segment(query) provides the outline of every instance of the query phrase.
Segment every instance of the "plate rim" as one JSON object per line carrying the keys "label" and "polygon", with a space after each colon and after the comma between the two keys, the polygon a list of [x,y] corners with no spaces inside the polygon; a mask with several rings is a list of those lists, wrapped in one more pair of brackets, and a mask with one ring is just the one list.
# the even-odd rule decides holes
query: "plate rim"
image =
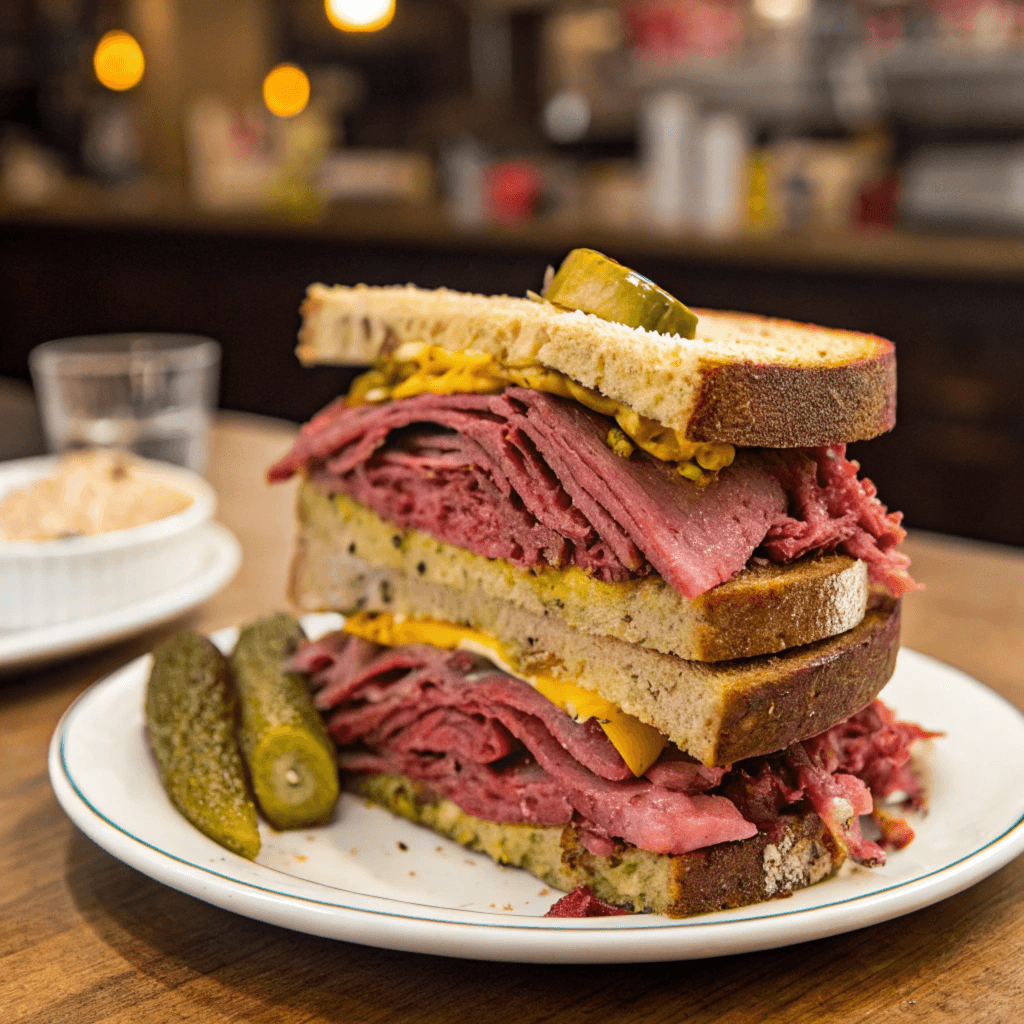
{"label": "plate rim", "polygon": [[241,545],[234,533],[221,523],[212,521],[197,526],[195,542],[208,544],[214,555],[212,562],[190,578],[148,597],[102,613],[65,622],[0,633],[0,674],[9,674],[51,661],[73,656],[128,636],[171,619],[203,603],[229,583],[239,571],[242,559]]}
{"label": "plate rim", "polygon": [[[653,915],[589,919],[555,919],[460,910],[365,893],[299,878],[299,882],[392,908],[352,905],[280,890],[188,860],[131,833],[92,804],[77,785],[66,763],[65,744],[72,717],[101,684],[110,684],[142,668],[149,655],[141,655],[89,687],[66,709],[50,741],[49,774],[58,801],[77,827],[109,853],[157,881],[227,910],[298,931],[380,947],[438,954],[438,948],[426,948],[423,940],[458,929],[463,939],[443,951],[443,955],[507,961],[551,961],[552,943],[521,949],[523,935],[548,937],[556,942],[568,934],[586,935],[591,951],[556,958],[564,963],[644,962],[701,958],[784,946],[852,931],[899,917],[953,895],[988,877],[1024,851],[1024,808],[1012,824],[977,848],[924,874],[874,890],[791,910],[779,909],[752,917],[723,919],[708,915],[676,920]],[[1024,713],[1002,695],[962,671],[910,648],[900,650],[928,668],[955,672],[967,685],[1004,704],[1024,730]],[[404,934],[382,936],[380,927],[352,931],[343,926],[349,921],[399,922]],[[174,882],[197,870],[215,882],[185,887]],[[663,940],[668,932],[683,940],[662,949],[647,948]],[[631,953],[606,948],[626,941],[640,945]],[[294,913],[304,910],[322,918],[295,923]],[[854,912],[840,921],[829,920],[839,906]],[[434,911],[434,915],[399,912],[401,907]],[[297,878],[267,865],[255,865],[265,871]],[[232,896],[242,896],[250,906],[244,910]],[[787,922],[781,931],[775,923]],[[765,902],[775,909],[778,901]]]}

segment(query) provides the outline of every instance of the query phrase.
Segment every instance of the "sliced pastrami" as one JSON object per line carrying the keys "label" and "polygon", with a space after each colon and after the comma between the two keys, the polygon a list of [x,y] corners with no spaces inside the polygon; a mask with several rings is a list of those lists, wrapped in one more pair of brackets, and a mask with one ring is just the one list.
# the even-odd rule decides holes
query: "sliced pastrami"
{"label": "sliced pastrami", "polygon": [[693,796],[659,787],[645,779],[610,781],[597,776],[577,761],[555,740],[538,719],[504,708],[503,720],[546,771],[560,783],[574,808],[605,831],[643,849],[661,853],[679,854],[722,842],[749,838],[756,834],[757,827],[744,820],[735,806],[726,798],[700,794]]}
{"label": "sliced pastrami", "polygon": [[[317,666],[310,683],[321,687],[316,704],[329,713],[328,730],[342,746],[341,765],[349,771],[398,773],[453,801],[468,814],[498,822],[559,826],[574,821],[582,844],[594,854],[610,855],[624,842],[655,852],[677,854],[765,832],[771,838],[781,834],[791,813],[813,807],[841,846],[862,863],[884,863],[884,849],[861,834],[859,816],[874,812],[872,789],[880,798],[900,788],[913,803],[921,791],[907,764],[911,741],[935,735],[897,720],[879,701],[842,724],[781,753],[725,768],[706,769],[670,746],[641,779],[634,778],[596,723],[577,724],[531,687],[462,652],[444,652],[421,644],[381,650],[373,660],[342,672],[348,638],[341,634],[317,642],[298,654],[294,663]],[[905,822],[879,814],[886,845],[900,845],[913,836]]]}
{"label": "sliced pastrami", "polygon": [[916,741],[939,737],[941,733],[927,731],[912,723],[899,721],[894,711],[877,698],[863,710],[803,743],[814,763],[831,772],[840,771],[856,775],[864,780],[874,796],[884,801],[895,794],[902,794],[904,803],[914,809],[920,809],[923,803],[923,793],[920,781],[910,764],[912,744]]}
{"label": "sliced pastrami", "polygon": [[725,767],[708,767],[670,745],[664,751],[656,763],[647,769],[646,776],[653,782],[667,789],[691,793],[707,792],[720,784],[723,777],[729,769]]}
{"label": "sliced pastrami", "polygon": [[269,480],[283,480],[302,468],[324,493],[344,493],[399,527],[412,528],[489,558],[503,558],[524,569],[576,565],[605,582],[658,573],[685,597],[696,597],[737,574],[757,549],[776,561],[786,562],[813,551],[840,551],[867,562],[873,579],[897,595],[916,586],[907,573],[908,560],[895,549],[904,536],[898,513],[886,513],[870,481],[857,479],[857,465],[846,460],[843,447],[788,451],[744,450],[706,486],[681,478],[672,466],[638,451],[630,460],[616,455],[605,443],[612,421],[569,401],[528,389],[510,388],[500,395],[420,395],[375,406],[335,403],[308,423],[289,454],[269,470]]}
{"label": "sliced pastrami", "polygon": [[880,846],[901,850],[914,839],[914,830],[904,819],[884,809],[882,803],[897,796],[903,808],[919,810],[924,806],[924,794],[919,776],[910,763],[912,745],[915,741],[934,738],[942,734],[924,730],[912,723],[899,721],[895,713],[878,699],[865,709],[802,744],[813,763],[830,773],[845,772],[862,779],[874,796],[874,807],[871,815],[882,836]]}
{"label": "sliced pastrami", "polygon": [[786,756],[794,767],[798,783],[804,794],[833,836],[843,845],[855,861],[870,866],[884,864],[886,859],[885,851],[877,844],[863,836],[859,816],[871,814],[874,806],[871,792],[863,781],[854,775],[841,772],[830,772],[813,764],[804,747],[798,744],[788,750]]}
{"label": "sliced pastrami", "polygon": [[428,791],[451,800],[465,813],[487,820],[510,824],[529,824],[542,827],[563,826],[572,820],[574,811],[560,783],[528,758],[509,765],[491,766],[460,758],[450,752],[429,755],[398,751],[389,745],[373,752],[342,751],[338,763],[343,771],[402,775],[425,787]]}
{"label": "sliced pastrami", "polygon": [[326,681],[320,674],[328,670],[332,673],[332,677],[346,681],[357,677],[360,671],[380,655],[382,648],[375,644],[351,634],[333,633],[317,641],[306,643],[293,656],[288,667],[290,671],[316,675],[319,680],[318,686],[323,686]]}
{"label": "sliced pastrami", "polygon": [[[446,720],[450,729],[469,730],[474,722],[489,731],[491,722],[498,722],[514,733],[515,712],[537,720],[559,745],[589,770],[611,781],[632,779],[631,770],[594,720],[577,723],[528,684],[499,672],[485,662],[463,652],[444,652],[427,645],[408,645],[382,651],[378,659],[352,678],[343,679],[326,667],[314,679],[326,683],[314,699],[319,710],[337,709],[328,717],[328,730],[341,746],[360,739],[373,745],[393,742],[399,732],[412,730],[416,736],[430,736],[433,746],[421,750],[443,751],[449,748],[418,724],[421,718],[439,708],[456,717],[434,719],[439,723]],[[498,750],[498,734],[494,734],[495,754],[485,760],[496,760],[509,754],[511,747]]]}
{"label": "sliced pastrami", "polygon": [[672,467],[640,452],[628,461],[611,451],[605,441],[612,422],[573,403],[528,389],[510,388],[500,396],[425,394],[378,406],[336,407],[321,414],[268,476],[280,481],[303,467],[322,490],[347,494],[396,525],[414,528],[487,557],[502,557],[524,568],[573,564],[608,582],[657,572],[684,595],[695,597],[740,571],[773,523],[786,512],[786,496],[762,456],[744,452],[708,486],[700,487],[679,476]]}
{"label": "sliced pastrami", "polygon": [[[512,737],[539,767],[538,782],[552,780],[568,806],[608,834],[655,852],[681,853],[720,842],[751,837],[757,831],[726,798],[666,789],[646,779],[636,779],[596,723],[577,724],[529,685],[494,670],[487,663],[469,664],[456,652],[438,660],[436,650],[422,645],[412,645],[386,653],[348,682],[332,678],[332,700],[340,701],[327,720],[328,731],[342,747],[360,742],[374,750],[392,770],[398,770],[452,798],[467,812],[490,818],[530,803],[522,793],[504,794],[505,782],[516,783],[524,766],[492,768],[513,753]],[[485,815],[480,802],[488,793],[501,795]],[[465,797],[462,776],[471,771],[472,795]],[[316,702],[323,709],[328,705],[322,690]],[[397,666],[406,667],[396,679]],[[330,677],[329,667],[320,675]]]}
{"label": "sliced pastrami", "polygon": [[790,513],[771,526],[762,548],[774,561],[787,562],[813,551],[837,550],[866,562],[872,580],[885,587],[896,597],[919,587],[908,573],[910,558],[896,550],[907,534],[901,526],[902,512],[888,513],[877,497],[877,490],[870,480],[858,478],[859,465],[845,458],[845,444],[830,447],[776,452],[779,477],[790,496]]}
{"label": "sliced pastrami", "polygon": [[552,918],[580,918],[618,916],[629,914],[630,910],[610,904],[596,897],[588,886],[581,885],[555,902],[544,916]]}
{"label": "sliced pastrami", "polygon": [[606,444],[609,421],[576,404],[521,389],[512,389],[499,397],[511,407],[521,406],[528,424],[524,426],[575,502],[591,519],[598,508],[619,524],[662,577],[687,597],[694,597],[729,579],[743,568],[771,525],[786,509],[785,495],[757,452],[739,452],[735,461],[704,487],[680,477],[673,466],[642,453],[627,460],[618,456]]}

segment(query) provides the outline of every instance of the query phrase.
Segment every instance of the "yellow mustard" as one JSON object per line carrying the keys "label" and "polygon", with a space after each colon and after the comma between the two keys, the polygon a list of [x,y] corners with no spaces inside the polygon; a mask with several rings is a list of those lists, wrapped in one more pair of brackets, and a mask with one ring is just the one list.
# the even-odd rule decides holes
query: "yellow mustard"
{"label": "yellow mustard", "polygon": [[[735,455],[734,446],[723,443],[704,443],[689,441],[680,432],[639,414],[624,404],[580,384],[564,374],[544,366],[508,367],[487,353],[472,351],[453,352],[441,346],[420,342],[406,342],[373,368],[354,380],[347,399],[349,405],[381,402],[421,394],[496,393],[513,384],[571,399],[600,414],[612,417],[630,441],[659,460],[676,463],[679,474],[694,481],[707,482],[711,474],[731,464]],[[620,443],[611,447],[624,458],[632,454],[632,446]]]}

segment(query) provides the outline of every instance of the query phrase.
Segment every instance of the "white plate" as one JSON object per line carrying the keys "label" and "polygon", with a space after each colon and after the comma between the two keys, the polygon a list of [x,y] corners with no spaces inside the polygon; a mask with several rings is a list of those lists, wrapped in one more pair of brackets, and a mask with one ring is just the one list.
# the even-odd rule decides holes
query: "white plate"
{"label": "white plate", "polygon": [[[545,962],[628,962],[710,957],[776,947],[840,933],[894,918],[956,893],[999,869],[1024,849],[1024,789],[1012,782],[1024,775],[1024,715],[975,680],[918,653],[904,650],[884,698],[905,717],[948,734],[933,743],[930,774],[931,813],[915,823],[917,840],[876,870],[856,869],[785,899],[680,921],[649,915],[579,920],[543,919],[557,895],[525,872],[502,867],[387,812],[345,796],[330,826],[280,834],[260,825],[264,846],[255,864],[226,851],[192,828],[168,803],[144,738],[142,706],[149,662],[140,658],[98,683],[69,708],[50,743],[49,774],[58,799],[73,821],[103,849],[154,879],[236,913],[308,933],[388,948],[479,959]],[[237,631],[227,630],[214,637],[223,648],[233,645]]]}
{"label": "white plate", "polygon": [[120,608],[66,622],[18,630],[0,631],[0,675],[21,671],[33,666],[69,657],[119,640],[176,617],[199,605],[219,591],[235,576],[241,561],[240,545],[232,533],[221,524],[207,523],[197,529],[193,543],[203,548],[198,571],[189,578],[163,591]]}

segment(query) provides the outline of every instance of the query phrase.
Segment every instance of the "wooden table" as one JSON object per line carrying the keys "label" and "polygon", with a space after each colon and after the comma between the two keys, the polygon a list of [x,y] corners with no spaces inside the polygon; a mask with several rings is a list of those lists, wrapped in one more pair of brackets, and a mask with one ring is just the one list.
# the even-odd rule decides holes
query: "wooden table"
{"label": "wooden table", "polygon": [[[291,534],[291,489],[263,487],[260,470],[288,446],[293,428],[273,421],[233,416],[224,418],[216,431],[211,477],[221,496],[221,518],[240,538],[246,555],[241,573],[225,591],[188,619],[90,656],[15,679],[0,679],[0,1020],[5,1024],[250,1021],[269,1022],[490,1021],[495,1015],[511,1021],[748,1022],[1009,1021],[1019,1019],[1024,993],[1024,858],[957,897],[892,922],[820,942],[716,960],[624,966],[547,966],[483,963],[385,951],[301,935],[233,915],[154,882],[101,851],[73,827],[55,802],[46,773],[46,745],[64,708],[92,681],[151,647],[157,638],[186,623],[208,631],[282,606]],[[905,601],[905,642],[971,672],[1024,708],[1024,552],[919,534],[907,542],[918,576],[928,588]]]}

